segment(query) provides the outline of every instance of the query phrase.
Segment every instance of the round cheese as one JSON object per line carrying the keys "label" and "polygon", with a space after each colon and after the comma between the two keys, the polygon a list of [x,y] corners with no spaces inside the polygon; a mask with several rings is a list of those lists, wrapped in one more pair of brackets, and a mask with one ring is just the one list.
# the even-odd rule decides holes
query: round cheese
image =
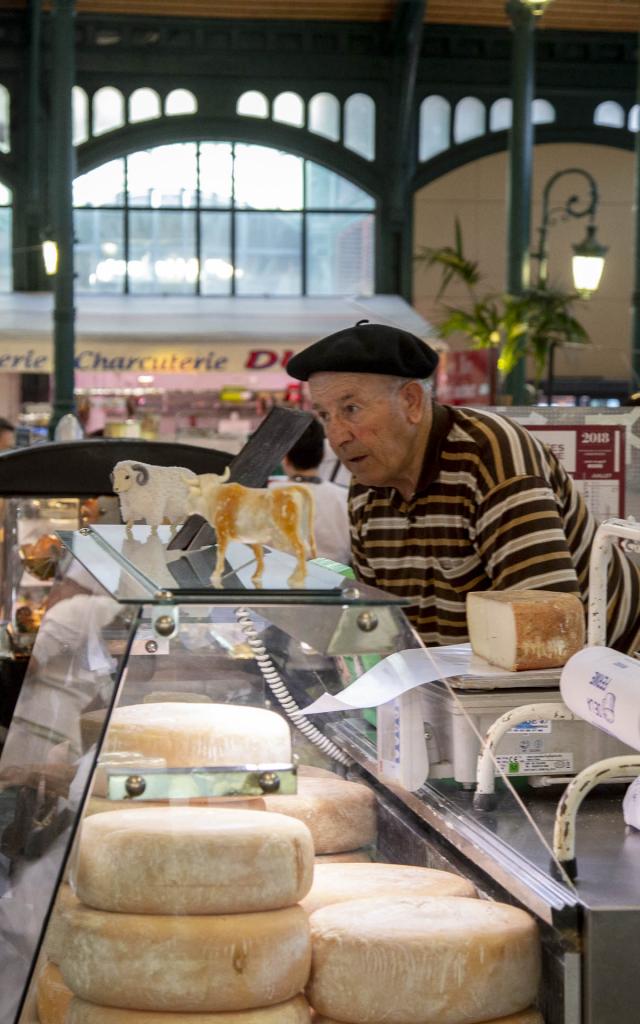
{"label": "round cheese", "polygon": [[76,892],[82,903],[100,910],[147,914],[228,914],[275,910],[295,904],[307,894],[312,884],[314,853],[311,835],[303,823],[283,815],[240,809],[181,807],[145,807],[139,805],[130,810],[109,812],[92,816],[83,822],[75,876]]}
{"label": "round cheese", "polygon": [[132,1009],[190,1013],[239,1011],[287,1002],[302,991],[309,973],[311,949],[307,914],[299,906],[261,913],[212,916],[137,915],[99,911],[82,906],[67,914],[66,945],[59,965],[64,979],[75,995],[95,1004]]}
{"label": "round cheese", "polygon": [[146,801],[138,799],[111,800],[97,796],[92,796],[87,803],[84,814],[85,818],[103,812],[137,809],[141,807],[222,807],[238,809],[264,810],[264,800],[260,797],[224,797],[216,798],[204,797],[180,799],[176,798],[162,800]]}
{"label": "round cheese", "polygon": [[73,909],[78,906],[79,902],[69,884],[65,884],[60,887],[50,917],[44,939],[44,950],[50,961],[59,964],[65,943],[66,911]]}
{"label": "round cheese", "polygon": [[318,766],[312,765],[298,764],[298,773],[299,777],[313,777],[324,778],[341,779],[341,776],[335,772]]}
{"label": "round cheese", "polygon": [[372,856],[370,852],[366,850],[356,850],[335,854],[318,854],[314,859],[316,864],[355,862],[362,863],[367,862],[371,862]]}
{"label": "round cheese", "polygon": [[[526,1010],[497,1019],[483,1021],[483,1024],[544,1024],[544,1020],[540,1012],[535,1009],[531,1008]],[[344,1023],[322,1015],[316,1014],[313,1019],[313,1024],[342,1024]],[[146,1022],[140,1022],[140,1024],[146,1024]],[[71,1017],[69,1020],[71,1024]]]}
{"label": "round cheese", "polygon": [[133,751],[145,757],[163,758],[168,767],[233,766],[246,764],[291,763],[291,742],[288,724],[283,717],[268,709],[227,704],[210,704],[167,702],[117,707],[113,712],[106,737],[105,751]]}
{"label": "round cheese", "polygon": [[455,896],[476,897],[475,887],[465,879],[453,873],[421,867],[380,863],[354,864],[316,864],[312,888],[301,904],[310,914],[322,907],[359,899],[377,897],[409,897],[413,898]]}
{"label": "round cheese", "polygon": [[96,1005],[77,998],[72,1001],[66,1024],[309,1024],[310,1016],[309,1006],[303,996],[296,996],[292,1000],[270,1007],[235,1012],[205,1013],[199,1014],[196,1019],[191,1013],[167,1013],[152,1011],[130,1010]]}
{"label": "round cheese", "polygon": [[73,994],[65,984],[59,969],[54,963],[48,962],[38,976],[36,987],[36,1002],[39,1024],[65,1024],[67,1012]]}
{"label": "round cheese", "polygon": [[266,795],[264,801],[266,810],[289,815],[303,821],[311,831],[316,854],[338,853],[356,850],[375,842],[376,836],[376,802],[374,792],[364,785],[338,779],[303,777],[298,779],[298,792],[294,795]]}
{"label": "round cheese", "polygon": [[539,942],[535,922],[527,913],[509,906],[465,897],[412,899],[403,897],[354,901],[322,908],[310,916],[314,958],[307,996],[312,1006],[321,1014],[354,1024],[383,1021],[387,1024],[466,1024],[503,1017],[530,1007],[536,996],[540,972]]}

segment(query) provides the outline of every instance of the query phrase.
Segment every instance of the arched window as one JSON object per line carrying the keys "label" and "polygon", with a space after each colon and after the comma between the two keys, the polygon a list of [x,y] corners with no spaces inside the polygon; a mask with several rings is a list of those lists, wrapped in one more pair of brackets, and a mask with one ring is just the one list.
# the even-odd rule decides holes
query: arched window
{"label": "arched window", "polygon": [[89,134],[89,128],[88,99],[87,94],[84,89],[78,86],[73,86],[72,93],[72,139],[73,145],[79,145],[87,141]]}
{"label": "arched window", "polygon": [[124,111],[124,98],[121,92],[116,88],[107,86],[99,89],[93,96],[92,109],[92,125],[93,135],[97,136],[120,127],[125,124]]}
{"label": "arched window", "polygon": [[337,98],[329,93],[318,93],[309,101],[308,118],[308,124],[309,130],[333,141],[338,141],[340,137],[340,110]]}
{"label": "arched window", "polygon": [[196,98],[193,93],[185,89],[179,88],[170,92],[165,99],[165,113],[168,116],[185,115],[196,113],[198,108]]}
{"label": "arched window", "polygon": [[459,144],[483,135],[486,129],[486,112],[484,104],[478,99],[474,97],[466,97],[457,103],[454,114],[454,127],[453,131],[454,143]]}
{"label": "arched window", "polygon": [[632,106],[629,112],[627,123],[628,130],[635,133],[640,130],[640,105],[637,104]]}
{"label": "arched window", "polygon": [[625,116],[623,107],[618,103],[614,101],[604,101],[597,106],[594,112],[594,124],[597,125],[618,128],[623,128],[625,125]]}
{"label": "arched window", "polygon": [[492,132],[510,129],[512,124],[512,117],[513,103],[511,98],[500,98],[493,103],[490,109],[489,125]]}
{"label": "arched window", "polygon": [[301,97],[297,93],[291,92],[283,92],[276,97],[273,103],[273,120],[283,123],[289,124],[296,127],[302,127],[304,124],[304,104]]}
{"label": "arched window", "polygon": [[267,118],[269,114],[267,97],[259,91],[252,90],[246,92],[240,96],[237,102],[236,110],[239,115],[256,117],[261,118]]}
{"label": "arched window", "polygon": [[9,153],[11,149],[10,132],[10,95],[6,86],[0,84],[0,152]]}
{"label": "arched window", "polygon": [[132,93],[129,98],[129,122],[134,123],[160,117],[161,113],[160,97],[156,91],[150,88],[139,88]]}
{"label": "arched window", "polygon": [[450,145],[451,115],[451,109],[449,101],[437,94],[424,98],[420,106],[419,123],[419,161],[425,161],[448,149]]}
{"label": "arched window", "polygon": [[344,146],[369,160],[373,160],[375,156],[375,104],[372,98],[365,94],[357,93],[350,96],[346,101],[344,107]]}
{"label": "arched window", "polygon": [[545,124],[554,123],[556,119],[556,114],[554,106],[548,101],[544,99],[534,99],[532,107],[532,118],[533,124]]}
{"label": "arched window", "polygon": [[12,192],[0,182],[0,292],[11,292],[13,287],[12,268]]}
{"label": "arched window", "polygon": [[140,294],[269,295],[304,295],[372,294],[374,281],[375,203],[370,195],[343,177],[314,162],[269,147],[218,141],[171,144],[137,152],[92,170],[74,181],[76,264],[79,292],[128,292]]}

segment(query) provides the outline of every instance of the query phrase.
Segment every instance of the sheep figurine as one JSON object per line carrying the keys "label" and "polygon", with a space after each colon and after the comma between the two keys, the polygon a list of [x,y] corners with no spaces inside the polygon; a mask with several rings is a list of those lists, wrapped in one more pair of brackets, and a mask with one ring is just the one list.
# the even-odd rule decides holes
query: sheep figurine
{"label": "sheep figurine", "polygon": [[136,521],[141,520],[156,531],[158,526],[167,520],[174,527],[183,522],[189,514],[187,506],[189,493],[187,483],[191,479],[196,477],[196,473],[181,467],[166,467],[125,460],[116,464],[111,475],[113,490],[118,496],[120,506],[121,518],[129,530]]}
{"label": "sheep figurine", "polygon": [[312,559],[317,556],[313,528],[315,516],[314,496],[310,488],[301,484],[293,484],[272,489],[251,488],[228,482],[228,466],[223,475],[205,474],[183,479],[189,491],[188,510],[203,515],[215,529],[217,542],[217,558],[210,582],[220,588],[224,568],[226,547],[230,541],[240,541],[250,546],[256,559],[256,569],[252,579],[256,586],[260,586],[264,567],[263,544],[291,552],[296,556],[297,564],[288,581],[291,587],[301,587],[306,577],[305,544]]}

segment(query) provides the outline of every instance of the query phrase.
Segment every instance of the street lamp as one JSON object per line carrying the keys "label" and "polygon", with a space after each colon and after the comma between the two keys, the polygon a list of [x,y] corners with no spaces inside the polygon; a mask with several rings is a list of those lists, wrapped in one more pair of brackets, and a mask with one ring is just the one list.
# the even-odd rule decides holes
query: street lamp
{"label": "street lamp", "polygon": [[[595,215],[599,199],[598,187],[592,175],[584,169],[572,167],[557,172],[551,176],[544,187],[542,199],[542,218],[538,233],[538,250],[530,255],[538,262],[537,289],[545,289],[548,281],[548,259],[547,238],[548,230],[559,220],[566,220],[570,217],[577,219],[589,217],[586,235],[582,242],[573,245],[572,269],[575,290],[584,298],[588,298],[598,287],[602,276],[607,248],[599,243],[596,237]],[[556,182],[567,175],[579,176],[585,181],[588,190],[586,199],[575,193],[570,194],[564,203],[551,207],[550,196]],[[553,393],[553,366],[556,343],[552,341],[549,346],[547,385],[547,402],[551,405]]]}

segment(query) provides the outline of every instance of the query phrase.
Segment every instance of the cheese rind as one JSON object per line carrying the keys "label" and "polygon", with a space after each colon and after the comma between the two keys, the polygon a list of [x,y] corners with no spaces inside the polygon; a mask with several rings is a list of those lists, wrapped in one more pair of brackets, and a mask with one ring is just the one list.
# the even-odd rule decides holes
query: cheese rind
{"label": "cheese rind", "polygon": [[233,1012],[201,1013],[195,1019],[192,1013],[170,1013],[123,1009],[96,1005],[77,998],[73,998],[65,1024],[309,1024],[310,1016],[309,1006],[304,997],[300,995],[284,1003],[269,1007]]}
{"label": "cheese rind", "polygon": [[342,853],[332,854],[317,854],[314,861],[318,865],[332,863],[346,863],[353,862],[360,863],[371,862],[372,858],[372,854],[367,850],[355,850]]}
{"label": "cheese rind", "polygon": [[[521,1012],[497,1019],[485,1020],[482,1024],[544,1024],[544,1020],[540,1012],[534,1008],[530,1008]],[[313,1024],[342,1024],[344,1023],[322,1015],[316,1014],[313,1019]]]}
{"label": "cheese rind", "polygon": [[128,913],[201,915],[247,913],[281,909],[295,904],[307,894],[312,884],[314,850],[310,832],[302,822],[282,815],[242,809],[179,807],[162,808],[138,806],[130,810],[109,812],[92,816],[83,822],[75,875],[76,892],[82,903],[99,910]]}
{"label": "cheese rind", "polygon": [[69,884],[63,884],[59,890],[49,920],[44,939],[44,950],[50,961],[59,964],[65,944],[65,931],[67,923],[66,912],[77,907],[79,902]]}
{"label": "cheese rind", "polygon": [[339,779],[304,777],[298,780],[298,791],[296,795],[264,796],[264,802],[266,810],[292,816],[304,822],[312,834],[316,854],[332,854],[358,850],[376,841],[376,802],[374,792],[364,785]]}
{"label": "cheese rind", "polygon": [[543,590],[522,590],[502,592],[475,592],[467,595],[466,605],[469,636],[473,652],[492,664],[510,671],[537,670],[562,666],[574,654],[585,645],[585,617],[583,605],[577,595]]}
{"label": "cheese rind", "polygon": [[380,863],[358,864],[316,864],[312,888],[301,904],[309,915],[323,907],[365,898],[382,897],[408,897],[413,898],[458,896],[472,898],[476,896],[475,887],[466,879],[453,873],[416,866]]}
{"label": "cheese rind", "polygon": [[168,767],[228,766],[248,764],[291,763],[291,739],[288,725],[284,718],[272,711],[262,708],[221,704],[166,702],[116,707],[111,717],[104,751],[133,751],[141,756],[164,759]]}
{"label": "cheese rind", "polygon": [[129,811],[144,807],[168,808],[173,807],[221,807],[237,809],[265,810],[263,797],[231,797],[211,798],[207,797],[193,798],[174,798],[162,800],[146,801],[138,799],[110,800],[99,796],[92,796],[87,803],[84,814],[85,818],[101,813],[116,811]]}
{"label": "cheese rind", "polygon": [[38,977],[36,985],[36,1005],[40,1024],[66,1024],[66,1016],[72,997],[72,993],[66,985],[56,964],[49,962],[43,968]]}
{"label": "cheese rind", "polygon": [[310,916],[314,959],[306,997],[318,1013],[352,1024],[371,1024],[378,1021],[388,1024],[470,1024],[511,1015],[531,1006],[536,996],[540,971],[539,943],[536,925],[530,915],[510,906],[461,897],[413,899],[369,899],[324,907]]}
{"label": "cheese rind", "polygon": [[60,965],[63,978],[74,994],[89,1002],[128,1009],[191,1013],[249,1010],[285,1002],[301,992],[308,977],[311,953],[308,918],[300,906],[265,913],[207,916],[138,915],[98,911],[82,906],[67,914],[66,942]]}

